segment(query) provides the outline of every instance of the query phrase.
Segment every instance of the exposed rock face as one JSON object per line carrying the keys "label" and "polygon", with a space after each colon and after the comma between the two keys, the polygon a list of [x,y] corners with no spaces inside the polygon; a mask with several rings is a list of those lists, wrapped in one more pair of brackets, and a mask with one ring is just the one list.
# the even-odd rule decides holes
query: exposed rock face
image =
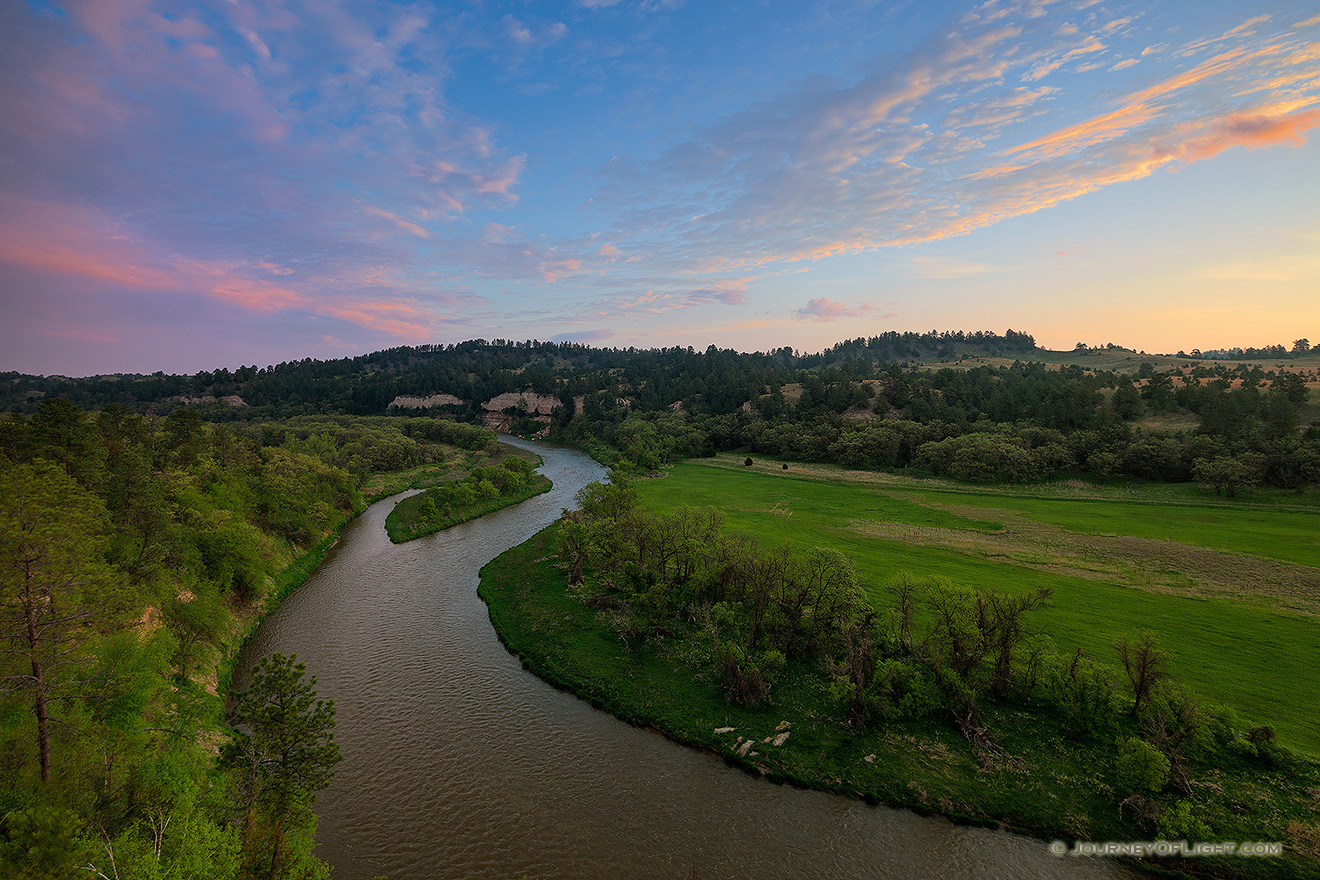
{"label": "exposed rock face", "polygon": [[389,408],[413,409],[422,409],[453,405],[460,406],[464,404],[462,400],[453,395],[445,393],[439,393],[425,397],[402,395],[398,396],[390,403]]}
{"label": "exposed rock face", "polygon": [[185,405],[202,404],[219,404],[236,407],[244,407],[248,405],[239,395],[229,395],[218,397],[209,395],[201,396],[177,396],[168,398],[166,402],[177,402]]}
{"label": "exposed rock face", "polygon": [[484,425],[500,432],[508,433],[517,417],[504,412],[510,408],[525,407],[526,416],[532,420],[542,424],[546,427],[533,436],[546,436],[549,432],[550,413],[562,403],[558,397],[529,392],[508,392],[501,394],[482,404],[484,411],[482,421]]}
{"label": "exposed rock face", "polygon": [[489,412],[500,412],[511,407],[518,406],[520,400],[524,401],[528,414],[544,415],[548,416],[555,408],[561,405],[560,398],[552,396],[540,395],[530,392],[506,392],[482,404],[482,408]]}
{"label": "exposed rock face", "polygon": [[[523,406],[527,417],[546,426],[537,436],[548,435],[550,416],[554,409],[562,405],[560,398],[550,395],[542,395],[529,391],[503,393],[481,404],[483,412],[481,423],[497,431],[508,433],[517,417],[504,411]],[[463,406],[466,402],[451,394],[437,393],[427,396],[399,395],[390,403],[389,409],[425,409],[449,406]],[[574,398],[575,412],[582,413],[585,399],[579,396]],[[628,406],[631,402],[619,399],[619,405]]]}

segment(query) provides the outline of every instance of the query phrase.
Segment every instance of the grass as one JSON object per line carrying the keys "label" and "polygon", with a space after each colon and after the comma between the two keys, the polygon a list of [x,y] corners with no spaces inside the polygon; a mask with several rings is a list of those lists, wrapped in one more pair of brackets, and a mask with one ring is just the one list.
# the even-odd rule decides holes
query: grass
{"label": "grass", "polygon": [[370,475],[363,481],[360,491],[367,503],[373,503],[386,497],[411,489],[421,489],[437,486],[454,478],[452,472],[456,467],[462,469],[462,456],[457,461],[447,460],[442,462],[425,464],[407,469]]}
{"label": "grass", "polygon": [[[679,633],[671,638],[627,645],[568,587],[565,569],[556,562],[553,526],[483,567],[479,592],[501,639],[535,674],[636,725],[654,728],[675,740],[722,755],[728,763],[770,780],[832,791],[955,819],[1053,838],[1093,840],[1146,839],[1151,831],[1121,817],[1117,808],[1116,751],[1112,738],[1077,741],[1064,737],[1057,719],[1047,711],[988,703],[985,718],[1014,760],[983,766],[954,727],[922,717],[892,721],[865,732],[843,728],[840,708],[832,701],[817,670],[790,666],[773,686],[770,703],[754,711],[728,702],[711,671],[711,648],[697,632]],[[1246,765],[1231,755],[1206,776],[1213,780],[1195,795],[1197,813],[1210,825],[1215,840],[1281,840],[1289,847],[1284,859],[1207,860],[1181,866],[1236,877],[1320,877],[1320,766],[1302,762],[1284,772]],[[766,740],[787,729],[789,736],[779,747]]]}
{"label": "grass", "polygon": [[783,468],[760,458],[748,469],[741,455],[676,464],[665,479],[637,482],[645,506],[658,512],[684,506],[713,506],[725,511],[727,526],[766,543],[833,547],[854,558],[878,607],[891,601],[886,585],[902,572],[1013,591],[1049,587],[1054,601],[1036,620],[1063,650],[1082,649],[1107,662],[1115,663],[1114,641],[1142,629],[1154,630],[1173,657],[1174,674],[1209,702],[1232,706],[1246,723],[1273,725],[1288,746],[1320,755],[1320,571],[1320,513],[1304,507],[1286,509],[1214,500],[1184,486],[1160,499],[1129,502],[1123,489],[1065,485],[987,490],[820,466]]}

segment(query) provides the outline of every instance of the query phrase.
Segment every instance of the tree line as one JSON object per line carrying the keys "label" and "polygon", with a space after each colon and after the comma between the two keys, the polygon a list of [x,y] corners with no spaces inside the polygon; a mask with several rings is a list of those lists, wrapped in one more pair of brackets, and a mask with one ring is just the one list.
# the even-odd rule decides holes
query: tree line
{"label": "tree line", "polygon": [[[116,405],[144,414],[190,410],[212,421],[240,424],[273,417],[319,419],[355,414],[383,414],[397,395],[454,394],[465,403],[440,409],[452,420],[480,423],[483,402],[503,392],[529,392],[556,397],[560,404],[547,420],[516,413],[515,430],[540,431],[584,445],[602,444],[643,469],[677,458],[743,449],[788,459],[870,468],[908,468],[969,481],[1031,481],[1073,474],[1104,480],[1198,481],[1231,495],[1257,483],[1290,490],[1320,482],[1320,431],[1308,384],[1317,374],[1276,367],[1198,363],[1160,372],[1148,361],[1121,371],[1049,366],[1035,359],[1032,336],[1011,330],[1006,333],[889,333],[844,342],[815,355],[786,348],[747,354],[717,348],[599,349],[577,344],[473,340],[455,345],[404,347],[336,361],[301,361],[184,376],[112,377],[72,380],[19,377],[0,387],[4,405],[15,411],[34,409],[45,396],[63,395],[82,409]],[[931,369],[913,359],[982,357],[1020,358],[1010,364]],[[240,395],[247,406],[221,405],[219,397]]]}

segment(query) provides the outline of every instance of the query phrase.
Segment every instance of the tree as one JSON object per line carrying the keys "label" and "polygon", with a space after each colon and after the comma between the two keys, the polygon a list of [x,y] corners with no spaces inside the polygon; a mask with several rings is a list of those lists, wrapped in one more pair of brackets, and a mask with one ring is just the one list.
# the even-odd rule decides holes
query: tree
{"label": "tree", "polygon": [[1129,420],[1141,415],[1143,408],[1143,403],[1140,393],[1129,381],[1120,381],[1111,399],[1111,403],[1115,413],[1125,420]]}
{"label": "tree", "polygon": [[1114,644],[1134,694],[1133,716],[1137,716],[1143,706],[1149,699],[1156,683],[1167,676],[1168,668],[1168,657],[1158,646],[1153,632],[1143,631],[1134,643],[1129,638],[1125,638]]}
{"label": "tree", "polygon": [[305,830],[314,820],[310,809],[317,791],[328,786],[335,766],[342,758],[334,737],[334,702],[317,699],[315,676],[304,682],[305,664],[296,662],[296,656],[277,654],[261,660],[253,670],[250,688],[238,697],[227,718],[235,730],[221,751],[220,766],[237,772],[246,795],[247,820],[243,843],[243,866],[248,876],[268,878],[286,877],[301,853],[287,841],[288,830]]}
{"label": "tree", "polygon": [[1305,338],[1301,338],[1294,341],[1292,349],[1292,352],[1296,354],[1304,354],[1310,350],[1310,346],[1309,339]]}
{"label": "tree", "polygon": [[1240,457],[1222,456],[1196,458],[1193,463],[1193,478],[1216,490],[1216,494],[1225,494],[1229,497],[1233,497],[1244,488],[1257,482],[1254,469]]}
{"label": "tree", "polygon": [[52,398],[45,401],[33,415],[30,424],[33,457],[52,461],[59,465],[84,488],[91,488],[98,482],[105,459],[105,452],[101,444],[102,435],[90,418],[65,398]]}
{"label": "tree", "polygon": [[1168,757],[1155,746],[1141,739],[1133,737],[1121,742],[1117,766],[1119,784],[1125,789],[1138,793],[1144,792],[1153,794],[1161,791],[1167,782],[1171,765]]}
{"label": "tree", "polygon": [[68,680],[68,671],[87,661],[83,647],[96,632],[97,617],[109,607],[116,593],[110,569],[104,563],[106,516],[103,504],[58,467],[40,461],[0,469],[0,497],[6,502],[0,509],[0,635],[4,653],[17,658],[20,665],[0,668],[3,679],[31,692],[35,718],[41,780],[48,783],[51,776],[51,707]]}

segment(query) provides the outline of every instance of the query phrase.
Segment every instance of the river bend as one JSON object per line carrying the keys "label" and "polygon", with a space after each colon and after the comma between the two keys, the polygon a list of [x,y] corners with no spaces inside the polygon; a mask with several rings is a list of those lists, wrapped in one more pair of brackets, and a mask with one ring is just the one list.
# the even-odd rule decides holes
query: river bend
{"label": "river bend", "polygon": [[263,622],[239,659],[236,681],[243,681],[255,658],[274,652],[295,653],[317,677],[319,694],[336,701],[338,741],[344,757],[331,786],[318,797],[318,855],[334,866],[336,880],[396,880],[556,878],[758,878],[1011,878],[1138,877],[1106,862],[1051,857],[1039,841],[765,782],[726,766],[719,758],[670,743],[659,735],[631,727],[532,676],[499,643],[476,591],[480,566],[552,522],[584,484],[603,477],[605,470],[581,452],[511,439],[542,454],[553,491],[472,522],[400,546],[391,545],[383,522],[395,499],[378,502],[343,530],[341,541],[310,579]]}

